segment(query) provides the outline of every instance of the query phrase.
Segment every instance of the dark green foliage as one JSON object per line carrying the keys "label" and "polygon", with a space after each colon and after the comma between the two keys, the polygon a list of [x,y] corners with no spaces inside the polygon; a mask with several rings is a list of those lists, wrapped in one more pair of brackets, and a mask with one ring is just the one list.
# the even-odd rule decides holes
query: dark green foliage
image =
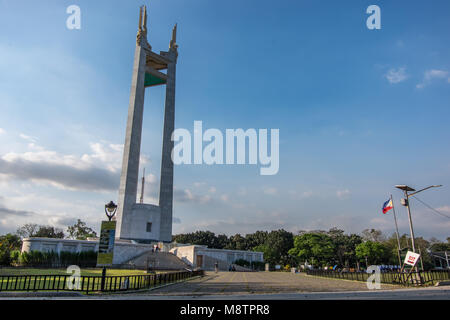
{"label": "dark green foliage", "polygon": [[315,266],[324,266],[330,263],[334,263],[335,251],[335,245],[332,238],[328,235],[323,233],[307,233],[295,237],[293,249],[289,250],[289,254],[298,257],[300,261],[309,263]]}
{"label": "dark green foliage", "polygon": [[265,264],[264,262],[256,261],[250,262],[244,259],[239,259],[235,261],[234,260],[234,264],[244,267],[249,268],[255,270],[264,270],[265,266]]}
{"label": "dark green foliage", "polygon": [[[243,236],[239,234],[228,237],[224,235],[215,236],[211,231],[199,231],[194,233],[177,235],[173,237],[176,242],[206,245],[211,248],[258,251],[264,253],[264,260],[272,265],[280,264],[284,266],[288,265],[295,266],[307,262],[318,267],[336,265],[340,268],[359,268],[361,262],[373,264],[399,265],[399,260],[397,239],[395,234],[388,238],[378,229],[364,229],[361,234],[347,234],[342,230],[333,228],[328,231],[300,231],[296,237],[291,233],[284,230],[266,231],[259,231]],[[443,243],[436,239],[426,240],[420,237],[415,239],[416,250],[423,255],[419,266],[427,270],[433,268],[433,261],[427,251],[450,251],[450,238],[446,238],[448,243]],[[411,239],[406,235],[402,235],[400,238],[401,256],[402,263],[408,249],[411,250]],[[355,251],[359,245],[359,254]]]}
{"label": "dark green foliage", "polygon": [[196,231],[198,232],[183,234],[175,235],[171,238],[178,243],[190,244],[201,245],[205,245],[211,248],[224,249],[228,244],[228,239],[226,235],[220,235],[216,236],[213,232],[207,231]]}
{"label": "dark green foliage", "polygon": [[4,266],[8,266],[12,263],[11,257],[11,253],[17,250],[21,249],[22,243],[21,238],[16,235],[9,233],[8,234],[1,236],[0,237],[0,265]]}
{"label": "dark green foliage", "polygon": [[81,267],[95,267],[97,259],[97,253],[93,251],[89,251],[76,253],[72,252],[67,252],[63,251],[59,254],[53,251],[49,252],[32,251],[30,252],[25,252],[21,253],[19,257],[18,262],[20,266],[39,267],[66,267],[70,265],[77,265]]}
{"label": "dark green foliage", "polygon": [[247,250],[248,246],[247,248],[246,238],[240,235],[241,234],[237,234],[235,235],[230,237],[227,245],[225,248],[225,249],[236,250]]}
{"label": "dark green foliage", "polygon": [[234,264],[245,267],[249,267],[251,264],[250,262],[244,259],[239,259],[235,261],[234,260]]}
{"label": "dark green foliage", "polygon": [[450,251],[450,243],[435,243],[430,246],[431,251],[436,252],[446,251]]}
{"label": "dark green foliage", "polygon": [[16,234],[22,238],[36,237],[53,238],[61,238],[61,239],[65,237],[63,230],[52,226],[45,225],[29,224],[25,224],[25,225],[19,228],[16,232]]}

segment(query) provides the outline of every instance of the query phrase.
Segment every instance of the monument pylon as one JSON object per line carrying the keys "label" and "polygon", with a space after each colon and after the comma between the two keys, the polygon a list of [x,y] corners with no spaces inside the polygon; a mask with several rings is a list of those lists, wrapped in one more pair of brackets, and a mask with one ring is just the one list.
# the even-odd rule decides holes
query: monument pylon
{"label": "monument pylon", "polygon": [[[121,239],[135,240],[141,242],[151,242],[156,241],[171,242],[172,238],[173,179],[173,163],[171,157],[173,146],[171,135],[174,130],[175,110],[175,86],[176,66],[178,54],[176,39],[177,24],[173,29],[168,51],[162,51],[158,54],[152,51],[152,47],[147,40],[147,13],[146,6],[140,7],[138,32],[137,34],[127,123],[120,183],[117,216],[117,227],[116,236]],[[137,203],[137,196],[141,140],[143,117],[144,100],[146,88],[162,85],[166,86],[161,167],[160,182],[159,205]]]}

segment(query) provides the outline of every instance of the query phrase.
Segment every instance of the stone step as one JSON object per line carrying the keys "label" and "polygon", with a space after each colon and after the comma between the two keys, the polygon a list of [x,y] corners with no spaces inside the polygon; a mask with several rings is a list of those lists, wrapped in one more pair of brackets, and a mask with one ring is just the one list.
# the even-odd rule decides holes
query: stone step
{"label": "stone step", "polygon": [[127,267],[139,269],[167,270],[178,270],[191,269],[191,267],[183,261],[171,253],[165,252],[153,252],[149,250],[127,261],[120,266],[123,267]]}

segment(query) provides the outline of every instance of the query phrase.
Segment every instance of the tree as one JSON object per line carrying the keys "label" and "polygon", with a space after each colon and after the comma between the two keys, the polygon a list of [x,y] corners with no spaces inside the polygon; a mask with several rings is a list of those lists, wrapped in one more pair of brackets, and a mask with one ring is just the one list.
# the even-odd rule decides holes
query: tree
{"label": "tree", "polygon": [[450,251],[450,243],[438,242],[439,243],[434,243],[430,246],[430,250],[433,252],[448,251]]}
{"label": "tree", "polygon": [[230,236],[228,246],[227,244],[226,249],[235,250],[247,250],[247,245],[245,237],[243,237],[239,234],[237,234],[231,237]]}
{"label": "tree", "polygon": [[311,265],[320,266],[328,264],[332,259],[334,255],[335,247],[333,240],[329,235],[321,233],[305,233],[294,238],[294,244],[293,249],[289,250],[289,254],[297,257],[304,262],[308,261]]}
{"label": "tree", "polygon": [[385,240],[385,236],[383,234],[381,230],[371,229],[366,229],[362,231],[362,236],[363,240],[368,241],[377,242],[381,242]]}
{"label": "tree", "polygon": [[265,244],[275,252],[273,252],[274,258],[277,262],[284,265],[292,262],[290,256],[289,251],[294,245],[294,238],[292,233],[282,229],[278,230],[272,231],[268,234]]}
{"label": "tree", "polygon": [[357,257],[362,261],[364,259],[367,267],[372,264],[376,264],[382,261],[383,257],[385,254],[385,249],[380,242],[370,241],[365,241],[356,246],[355,252]]}
{"label": "tree", "polygon": [[182,234],[176,235],[172,237],[173,241],[180,243],[200,245],[204,245],[210,248],[214,248],[221,249],[228,245],[228,238],[226,235],[222,235],[216,236],[213,232],[209,231],[197,231],[193,233]]}
{"label": "tree", "polygon": [[221,234],[217,236],[216,243],[216,248],[221,249],[223,249],[228,245],[229,241],[228,237],[225,234]]}
{"label": "tree", "polygon": [[335,246],[335,254],[337,258],[339,265],[348,267],[352,264],[356,264],[355,254],[355,250],[356,246],[362,242],[361,236],[354,234],[348,235],[344,234],[344,231],[336,228],[333,228],[329,230],[328,234],[332,239]]}
{"label": "tree", "polygon": [[72,225],[67,228],[68,235],[69,233],[69,238],[74,239],[81,240],[85,240],[89,237],[96,237],[97,235],[95,231],[86,225],[87,224],[79,219],[78,219],[76,224]]}
{"label": "tree", "polygon": [[278,256],[274,249],[269,246],[266,244],[262,244],[253,248],[254,251],[259,252],[263,252],[264,261],[270,264],[274,265],[278,263]]}
{"label": "tree", "polygon": [[269,233],[266,231],[256,231],[255,233],[249,234],[246,235],[246,241],[249,248],[249,249],[253,249],[253,248],[264,244],[265,243],[266,243],[268,236]]}
{"label": "tree", "polygon": [[37,224],[30,223],[22,226],[17,229],[16,234],[22,238],[25,238],[34,237],[34,236],[39,228],[39,225]]}
{"label": "tree", "polygon": [[15,250],[20,250],[22,245],[22,242],[19,236],[14,234],[8,233],[8,234],[1,236],[0,237],[0,265],[6,265],[6,266],[10,265],[11,261],[11,253]]}
{"label": "tree", "polygon": [[63,230],[52,226],[45,225],[29,224],[25,224],[25,225],[19,228],[16,232],[16,234],[22,238],[35,237],[58,238],[64,238],[65,236]]}

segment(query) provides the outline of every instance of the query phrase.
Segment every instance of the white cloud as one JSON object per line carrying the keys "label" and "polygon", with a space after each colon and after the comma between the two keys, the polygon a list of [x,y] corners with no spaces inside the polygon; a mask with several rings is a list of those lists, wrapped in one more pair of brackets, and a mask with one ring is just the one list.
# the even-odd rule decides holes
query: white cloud
{"label": "white cloud", "polygon": [[248,193],[247,188],[243,187],[240,187],[237,193],[240,196],[246,196]]}
{"label": "white cloud", "polygon": [[394,84],[399,83],[406,80],[408,77],[408,76],[405,71],[407,69],[403,67],[400,68],[396,69],[394,68],[390,69],[385,76],[389,83]]}
{"label": "white cloud", "polygon": [[1,128],[0,129],[0,135],[5,133],[5,130]]}
{"label": "white cloud", "polygon": [[0,173],[10,179],[30,181],[52,185],[61,189],[78,190],[103,191],[108,190],[116,190],[118,186],[119,174],[121,166],[122,153],[120,145],[101,143],[93,143],[90,145],[91,153],[80,156],[74,155],[67,155],[54,151],[43,148],[31,143],[28,151],[22,153],[10,152],[0,157]]}
{"label": "white cloud", "polygon": [[195,182],[192,184],[196,187],[201,187],[206,185],[206,182]]}
{"label": "white cloud", "polygon": [[208,191],[210,193],[215,193],[217,191],[216,187],[212,186],[211,186]]}
{"label": "white cloud", "polygon": [[448,72],[444,70],[433,69],[429,70],[426,70],[424,73],[423,81],[415,86],[420,89],[423,88],[428,85],[431,84],[432,81],[436,79],[447,79],[447,83],[448,81],[450,84],[449,72]]}
{"label": "white cloud", "polygon": [[19,136],[23,139],[29,141],[31,143],[35,143],[37,142],[37,138],[35,137],[29,136],[22,133],[20,133]]}
{"label": "white cloud", "polygon": [[195,194],[189,189],[183,189],[181,190],[175,187],[174,190],[174,201],[179,202],[202,204],[204,204],[208,203],[212,201],[212,197],[209,195],[199,195]]}
{"label": "white cloud", "polygon": [[306,191],[304,192],[300,195],[304,198],[309,198],[313,196],[313,192],[311,191]]}
{"label": "white cloud", "polygon": [[276,188],[272,187],[268,187],[270,188],[266,188],[263,190],[264,194],[270,195],[274,195],[278,193],[276,192],[278,192]]}
{"label": "white cloud", "polygon": [[347,189],[343,189],[345,190],[338,190],[336,193],[337,197],[341,199],[343,199],[350,195],[350,191]]}

